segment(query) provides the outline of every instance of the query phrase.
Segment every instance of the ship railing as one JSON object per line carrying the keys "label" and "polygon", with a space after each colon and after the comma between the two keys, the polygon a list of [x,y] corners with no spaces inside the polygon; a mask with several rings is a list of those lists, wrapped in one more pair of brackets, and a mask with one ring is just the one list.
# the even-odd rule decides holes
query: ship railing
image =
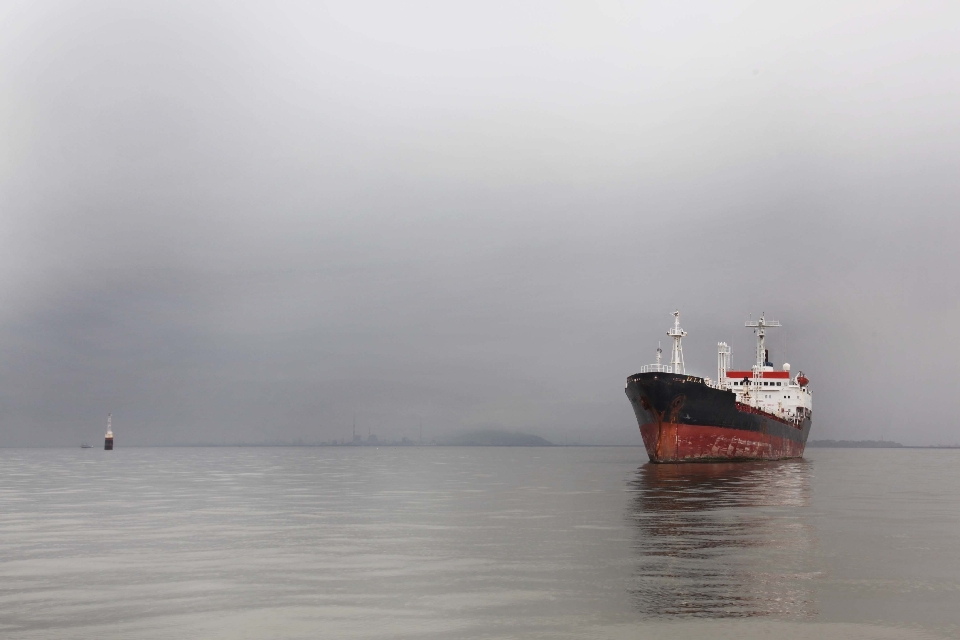
{"label": "ship railing", "polygon": [[658,372],[661,373],[672,373],[672,369],[670,365],[652,364],[648,365],[641,366],[640,373]]}

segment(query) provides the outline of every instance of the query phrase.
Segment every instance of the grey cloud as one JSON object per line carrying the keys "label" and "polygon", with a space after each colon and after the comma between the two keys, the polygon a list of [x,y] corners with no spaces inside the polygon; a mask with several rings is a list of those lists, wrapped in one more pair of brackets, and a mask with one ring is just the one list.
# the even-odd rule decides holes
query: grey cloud
{"label": "grey cloud", "polygon": [[710,375],[718,339],[734,345],[734,363],[747,361],[753,347],[745,316],[765,311],[785,322],[771,346],[813,379],[820,437],[885,437],[912,443],[956,442],[951,368],[960,357],[956,243],[958,11],[948,4],[849,2],[788,7],[745,3],[485,3],[476,5],[363,3],[13,3],[0,19],[0,444],[73,444],[99,436],[106,411],[114,411],[117,436],[130,445],[346,437],[352,420],[385,436],[441,435],[482,424],[521,429],[552,439],[604,443],[640,443],[621,385],[649,359],[678,306],[690,335],[684,346],[690,370]]}

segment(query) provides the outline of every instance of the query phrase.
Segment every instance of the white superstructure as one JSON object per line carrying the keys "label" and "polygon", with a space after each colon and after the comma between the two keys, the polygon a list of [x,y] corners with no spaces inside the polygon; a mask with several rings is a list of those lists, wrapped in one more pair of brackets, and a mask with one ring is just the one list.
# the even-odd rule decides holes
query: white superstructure
{"label": "white superstructure", "polygon": [[738,402],[791,421],[800,421],[812,411],[812,393],[809,387],[809,380],[800,372],[791,378],[789,363],[784,363],[781,370],[776,370],[769,360],[769,352],[765,346],[765,333],[767,328],[781,326],[780,322],[766,320],[763,314],[758,321],[748,321],[745,326],[754,330],[757,337],[756,360],[750,370],[729,370],[730,348],[726,343],[718,343],[718,380],[717,387],[735,392]]}
{"label": "white superstructure", "polygon": [[[800,372],[791,378],[789,363],[784,363],[778,371],[769,360],[769,352],[765,345],[765,335],[768,328],[781,326],[780,322],[767,320],[763,313],[758,320],[745,322],[745,326],[753,329],[757,336],[756,361],[749,370],[731,370],[731,347],[725,342],[718,342],[717,381],[705,377],[703,382],[712,387],[731,391],[736,394],[736,402],[790,421],[798,422],[812,413],[812,393],[809,386],[809,380]],[[660,372],[664,373],[685,374],[681,341],[687,334],[679,325],[679,311],[674,311],[674,326],[666,333],[674,340],[670,365],[661,364],[662,350],[658,345],[655,363],[641,367],[640,373]]]}

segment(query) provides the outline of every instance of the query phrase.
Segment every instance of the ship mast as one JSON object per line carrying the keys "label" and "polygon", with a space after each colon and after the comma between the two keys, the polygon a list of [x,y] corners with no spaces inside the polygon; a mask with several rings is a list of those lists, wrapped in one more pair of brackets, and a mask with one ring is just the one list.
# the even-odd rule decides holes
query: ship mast
{"label": "ship mast", "polygon": [[670,373],[672,370],[670,366],[662,365],[661,363],[663,351],[658,342],[658,347],[656,351],[656,363],[651,365],[644,365],[641,369],[640,373],[653,372],[663,372]]}
{"label": "ship mast", "polygon": [[671,366],[674,374],[685,374],[683,356],[681,342],[681,338],[688,334],[680,327],[679,320],[680,313],[677,309],[673,314],[675,321],[673,328],[666,334],[673,338],[674,343],[672,353]]}
{"label": "ship mast", "polygon": [[758,321],[749,321],[744,324],[749,328],[754,328],[757,338],[756,364],[753,367],[753,382],[755,386],[759,386],[766,363],[765,334],[766,327],[780,327],[781,323],[775,320],[765,321],[765,314],[762,314]]}

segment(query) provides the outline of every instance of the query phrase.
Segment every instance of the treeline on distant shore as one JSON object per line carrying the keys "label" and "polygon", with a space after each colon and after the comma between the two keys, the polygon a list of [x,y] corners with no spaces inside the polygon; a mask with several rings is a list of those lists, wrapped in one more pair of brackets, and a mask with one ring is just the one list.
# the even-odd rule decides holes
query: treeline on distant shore
{"label": "treeline on distant shore", "polygon": [[900,448],[904,446],[900,443],[891,441],[861,440],[854,441],[846,440],[840,440],[824,439],[822,440],[811,440],[807,443],[807,447],[835,448]]}
{"label": "treeline on distant shore", "polygon": [[216,447],[220,446],[231,447],[275,447],[308,446],[372,446],[376,447],[389,446],[485,446],[544,447],[556,446],[552,442],[535,435],[496,429],[476,429],[456,435],[432,439],[428,442],[416,441],[404,437],[400,440],[395,441],[379,439],[375,434],[364,439],[356,435],[352,441],[348,439],[317,442],[304,442],[301,438],[291,442],[286,441],[251,443],[201,443],[174,445],[179,446]]}
{"label": "treeline on distant shore", "polygon": [[471,431],[439,441],[440,445],[455,446],[553,446],[553,444],[545,439],[535,435],[492,429],[483,429]]}

